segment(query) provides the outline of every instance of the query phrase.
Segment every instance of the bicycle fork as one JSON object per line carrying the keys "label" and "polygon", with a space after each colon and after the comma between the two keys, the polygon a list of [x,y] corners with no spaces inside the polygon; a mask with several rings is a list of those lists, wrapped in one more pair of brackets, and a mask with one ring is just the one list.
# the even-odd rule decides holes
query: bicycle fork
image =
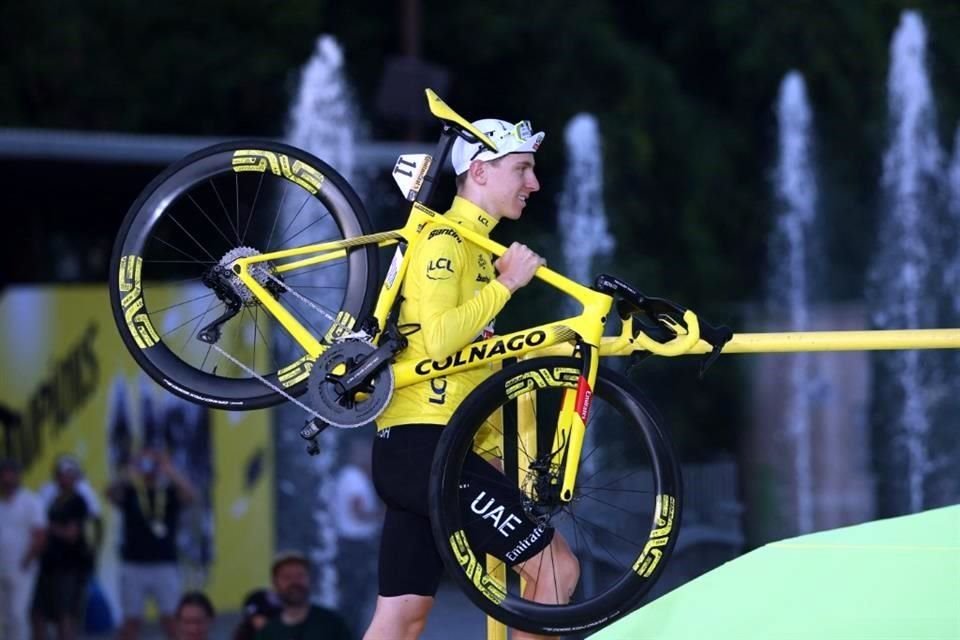
{"label": "bicycle fork", "polygon": [[559,484],[559,492],[556,486],[550,487],[562,503],[572,502],[575,482],[579,466],[593,393],[593,387],[596,381],[599,361],[597,348],[582,342],[577,347],[583,363],[581,373],[576,387],[564,389],[562,403],[551,449],[550,466],[550,480],[553,485]]}

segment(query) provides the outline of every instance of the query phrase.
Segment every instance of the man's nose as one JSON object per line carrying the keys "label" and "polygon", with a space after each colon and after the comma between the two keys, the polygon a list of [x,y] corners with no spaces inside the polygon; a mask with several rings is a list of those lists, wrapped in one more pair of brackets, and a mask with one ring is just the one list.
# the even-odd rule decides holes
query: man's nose
{"label": "man's nose", "polygon": [[528,178],[526,187],[532,192],[539,191],[540,185],[538,180],[535,174],[531,171]]}

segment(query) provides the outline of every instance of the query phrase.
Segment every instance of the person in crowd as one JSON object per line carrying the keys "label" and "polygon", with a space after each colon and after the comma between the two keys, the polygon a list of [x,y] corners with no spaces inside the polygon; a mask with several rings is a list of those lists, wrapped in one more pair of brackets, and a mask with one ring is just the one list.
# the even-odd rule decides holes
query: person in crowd
{"label": "person in crowd", "polygon": [[278,616],[282,610],[282,606],[276,594],[266,589],[258,589],[249,593],[244,600],[241,612],[241,620],[234,632],[233,640],[253,640],[257,632],[261,629],[272,619]]}
{"label": "person in crowd", "polygon": [[195,499],[196,493],[190,482],[173,464],[165,451],[147,447],[136,456],[133,461],[108,488],[107,495],[121,513],[123,534],[120,551],[120,599],[122,619],[119,636],[120,640],[133,640],[139,637],[147,598],[152,597],[159,612],[161,624],[168,638],[175,638],[175,610],[181,594],[181,583],[178,566],[177,535],[181,511]]}
{"label": "person in crowd", "polygon": [[346,461],[337,473],[332,502],[332,511],[338,534],[337,568],[340,602],[351,603],[344,613],[352,632],[359,637],[371,620],[375,599],[372,595],[372,586],[377,583],[377,566],[376,549],[384,514],[383,506],[376,494],[371,477],[371,447],[367,439],[353,438],[348,441]]}
{"label": "person in crowd", "polygon": [[95,549],[99,549],[103,538],[102,519],[102,506],[96,491],[89,482],[78,459],[74,456],[69,454],[62,454],[54,461],[53,477],[41,487],[38,493],[45,509],[48,509],[61,490],[61,474],[76,474],[77,478],[73,483],[75,492],[83,498],[87,505],[90,515],[90,524],[92,528],[92,542]]}
{"label": "person in crowd", "polygon": [[87,526],[99,512],[99,503],[81,492],[82,469],[78,461],[71,456],[64,455],[57,458],[54,467],[54,491],[42,489],[40,495],[45,507],[48,524],[46,544],[41,557],[39,574],[33,600],[32,618],[34,640],[46,640],[48,628],[52,623],[56,629],[56,637],[61,640],[72,640],[78,636],[88,585],[93,572],[95,547],[87,538]]}
{"label": "person in crowd", "polygon": [[310,603],[310,566],[306,557],[299,552],[289,551],[278,554],[273,563],[271,570],[273,585],[282,605],[282,609],[279,615],[269,621],[255,636],[256,640],[288,640],[301,638],[305,640],[352,640],[352,636],[344,619],[336,612]]}
{"label": "person in crowd", "polygon": [[203,593],[199,591],[188,591],[180,599],[175,610],[176,640],[209,640],[212,624],[215,618],[215,610],[209,598]]}
{"label": "person in crowd", "polygon": [[27,640],[30,635],[30,606],[39,565],[38,561],[45,542],[45,518],[40,500],[33,492],[21,486],[21,468],[17,462],[9,458],[0,458],[0,638],[7,640]]}

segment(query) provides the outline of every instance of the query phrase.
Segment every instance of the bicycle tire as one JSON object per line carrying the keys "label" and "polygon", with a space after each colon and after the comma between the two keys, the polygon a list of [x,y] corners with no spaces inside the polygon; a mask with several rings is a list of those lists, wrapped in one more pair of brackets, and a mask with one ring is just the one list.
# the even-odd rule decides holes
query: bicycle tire
{"label": "bicycle tire", "polygon": [[[582,361],[567,357],[547,357],[518,362],[489,377],[466,398],[444,430],[435,453],[431,473],[429,511],[434,537],[445,567],[459,587],[483,612],[511,627],[533,633],[553,635],[581,633],[604,626],[630,612],[642,599],[663,571],[678,534],[682,493],[679,467],[656,412],[629,379],[600,367],[588,421],[588,430],[595,429],[599,444],[589,452],[585,443],[573,501],[550,517],[549,523],[563,532],[581,565],[581,580],[568,604],[543,604],[524,599],[517,589],[512,591],[493,579],[481,561],[483,548],[464,534],[464,506],[459,495],[466,456],[476,448],[481,429],[498,410],[531,412],[516,406],[524,397],[537,423],[539,446],[552,442],[551,424],[557,424],[551,406],[558,406],[563,389],[576,387]],[[601,543],[600,556],[586,546],[605,532],[612,534],[614,549]],[[583,518],[608,509],[602,505],[609,504],[615,517],[601,519],[602,526]],[[530,497],[531,472],[522,478],[507,479]],[[626,550],[623,543],[635,540],[611,530],[615,527],[627,529],[641,541]],[[601,568],[594,567],[590,586],[585,584],[584,571],[587,558]],[[597,587],[598,577],[610,573],[610,579]],[[637,463],[623,463],[626,456],[636,454]],[[587,461],[600,450],[602,460]],[[608,481],[622,470],[625,475],[612,482]],[[574,507],[583,507],[579,517],[573,514]],[[616,490],[627,496],[611,497]],[[527,402],[535,392],[535,405]],[[601,448],[606,440],[612,447]]]}
{"label": "bicycle tire", "polygon": [[[285,397],[196,339],[200,324],[215,319],[225,307],[208,285],[201,284],[202,274],[232,252],[263,252],[365,235],[373,230],[363,204],[348,182],[326,163],[303,150],[277,142],[237,140],[198,150],[169,167],[148,184],[127,212],[114,244],[108,281],[111,309],[123,342],[139,366],[166,390],[197,404],[228,410],[258,409],[284,402]],[[294,279],[306,277],[310,268],[285,275],[287,289],[277,292],[320,340],[335,326],[337,332],[349,329],[371,312],[378,272],[375,244],[351,248],[342,260],[321,265],[296,295],[290,293]],[[295,398],[305,392],[311,363],[301,347],[281,329],[271,331],[269,316],[255,299],[246,301],[240,314],[226,321],[222,330],[246,353],[252,349],[251,369]],[[207,310],[176,327],[181,318],[205,306]],[[324,280],[344,286],[317,286],[321,269]],[[182,297],[186,300],[169,306],[169,299]]]}

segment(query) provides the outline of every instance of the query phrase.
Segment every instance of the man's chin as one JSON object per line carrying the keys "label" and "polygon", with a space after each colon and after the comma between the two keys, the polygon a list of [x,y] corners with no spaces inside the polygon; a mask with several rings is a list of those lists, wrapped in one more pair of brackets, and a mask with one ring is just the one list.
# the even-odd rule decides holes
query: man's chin
{"label": "man's chin", "polygon": [[281,599],[285,605],[296,607],[303,606],[309,602],[309,591],[305,590],[289,590],[281,594]]}

